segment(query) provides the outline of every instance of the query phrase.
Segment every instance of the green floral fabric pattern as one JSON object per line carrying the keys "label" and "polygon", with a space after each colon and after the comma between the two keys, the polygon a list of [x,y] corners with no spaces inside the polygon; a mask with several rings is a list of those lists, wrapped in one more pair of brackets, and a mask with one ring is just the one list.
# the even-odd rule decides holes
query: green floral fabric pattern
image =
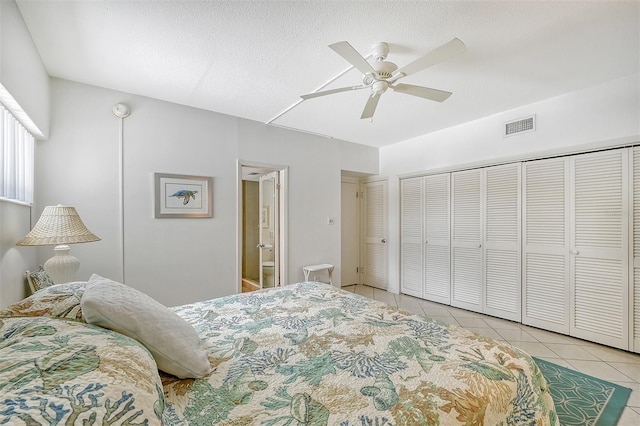
{"label": "green floral fabric pattern", "polygon": [[86,282],[73,282],[49,286],[14,304],[0,311],[0,317],[39,316],[74,319],[84,321],[80,305],[81,298],[84,292]]}
{"label": "green floral fabric pattern", "polygon": [[174,308],[176,312],[194,326],[202,338],[215,370],[203,379],[180,380],[168,375],[163,376],[166,406],[164,416],[167,425],[324,425],[361,426],[481,424],[556,425],[558,421],[545,380],[532,358],[514,347],[423,317],[319,283],[300,283],[294,285],[233,296]]}
{"label": "green floral fabric pattern", "polygon": [[160,380],[156,365],[148,351],[134,340],[120,334],[81,322],[45,317],[0,318],[0,424],[29,425],[161,425],[164,408],[164,402]]}
{"label": "green floral fabric pattern", "polygon": [[29,279],[32,286],[32,290],[35,292],[47,287],[54,285],[54,283],[52,280],[44,270],[42,264],[34,271],[29,272]]}

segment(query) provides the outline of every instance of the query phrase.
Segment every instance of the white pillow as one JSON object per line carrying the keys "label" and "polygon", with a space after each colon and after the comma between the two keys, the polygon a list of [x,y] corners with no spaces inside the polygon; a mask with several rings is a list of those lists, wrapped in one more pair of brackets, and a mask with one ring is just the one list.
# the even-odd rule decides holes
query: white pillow
{"label": "white pillow", "polygon": [[201,346],[201,341],[195,329],[175,313],[142,292],[120,283],[93,274],[89,280],[81,300],[81,306],[84,318],[89,323],[113,330],[137,340],[149,350],[155,359],[159,369],[181,378],[200,378],[211,372],[211,367],[206,352]]}

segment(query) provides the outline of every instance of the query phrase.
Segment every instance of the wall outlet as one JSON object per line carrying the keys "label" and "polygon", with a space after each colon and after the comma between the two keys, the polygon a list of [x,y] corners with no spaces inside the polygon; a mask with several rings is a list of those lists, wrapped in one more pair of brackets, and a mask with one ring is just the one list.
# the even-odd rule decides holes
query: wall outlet
{"label": "wall outlet", "polygon": [[334,225],[335,221],[335,219],[331,217],[328,217],[327,220],[327,224],[330,225]]}

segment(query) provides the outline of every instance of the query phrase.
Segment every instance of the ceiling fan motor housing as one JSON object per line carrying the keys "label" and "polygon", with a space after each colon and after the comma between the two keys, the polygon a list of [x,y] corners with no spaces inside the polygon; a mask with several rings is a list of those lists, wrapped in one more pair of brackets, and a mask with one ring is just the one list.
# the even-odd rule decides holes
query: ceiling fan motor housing
{"label": "ceiling fan motor housing", "polygon": [[374,68],[379,79],[386,79],[391,78],[392,74],[398,69],[397,65],[391,62],[386,61],[382,61],[373,64],[373,68]]}
{"label": "ceiling fan motor housing", "polygon": [[363,77],[363,83],[366,85],[370,85],[375,82],[378,81],[386,80],[392,77],[393,73],[398,69],[397,65],[391,62],[381,61],[382,62],[377,62],[371,65],[375,69],[375,74],[365,74]]}

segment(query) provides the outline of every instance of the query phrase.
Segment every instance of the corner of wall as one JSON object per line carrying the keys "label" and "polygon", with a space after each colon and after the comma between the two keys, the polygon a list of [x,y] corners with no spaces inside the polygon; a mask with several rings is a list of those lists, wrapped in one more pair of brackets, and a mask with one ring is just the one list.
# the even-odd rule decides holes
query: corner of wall
{"label": "corner of wall", "polygon": [[47,71],[17,5],[14,1],[0,1],[0,82],[5,92],[10,93],[11,97],[5,104],[6,99],[0,99],[37,139],[47,139],[49,135],[50,123],[50,101],[49,76]]}
{"label": "corner of wall", "polygon": [[370,174],[378,174],[380,169],[379,152],[379,148],[343,141],[340,141],[340,148],[341,170],[352,172]]}

